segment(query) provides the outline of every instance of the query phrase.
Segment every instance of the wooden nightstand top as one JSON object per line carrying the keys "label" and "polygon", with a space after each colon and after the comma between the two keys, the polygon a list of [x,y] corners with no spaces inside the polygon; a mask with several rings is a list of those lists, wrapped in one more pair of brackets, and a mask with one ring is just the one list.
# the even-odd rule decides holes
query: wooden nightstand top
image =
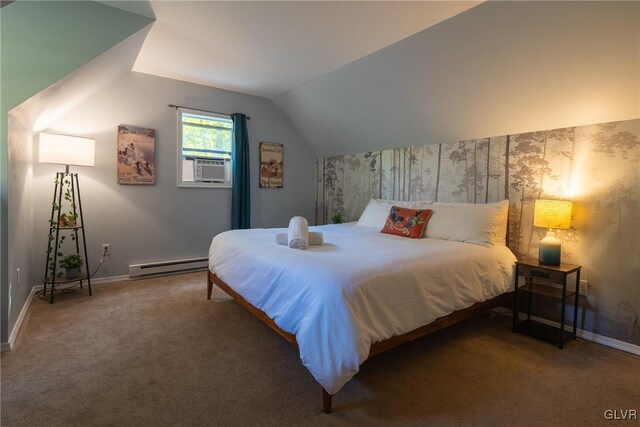
{"label": "wooden nightstand top", "polygon": [[569,274],[579,270],[583,267],[578,265],[568,264],[563,263],[557,266],[551,265],[541,264],[538,259],[532,258],[524,258],[515,262],[518,264],[536,268],[541,269],[560,272],[565,274]]}

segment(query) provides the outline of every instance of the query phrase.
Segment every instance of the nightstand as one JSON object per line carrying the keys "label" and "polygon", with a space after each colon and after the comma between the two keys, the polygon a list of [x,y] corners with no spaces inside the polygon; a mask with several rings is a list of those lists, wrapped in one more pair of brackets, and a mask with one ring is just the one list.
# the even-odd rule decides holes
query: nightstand
{"label": "nightstand", "polygon": [[[541,264],[535,259],[524,259],[516,262],[516,271],[513,313],[513,331],[523,333],[536,338],[557,343],[561,350],[565,342],[572,338],[576,339],[580,276],[581,266],[569,264],[563,264],[556,266]],[[533,294],[541,295],[561,302],[560,324],[559,328],[531,319],[531,302]],[[574,295],[574,315],[572,331],[565,331],[565,315],[567,300]],[[520,312],[519,305],[521,296],[527,298],[527,305],[526,320],[521,321],[519,317]],[[575,288],[567,290],[567,277],[575,272]],[[524,285],[519,286],[519,276],[524,277],[525,281]]]}

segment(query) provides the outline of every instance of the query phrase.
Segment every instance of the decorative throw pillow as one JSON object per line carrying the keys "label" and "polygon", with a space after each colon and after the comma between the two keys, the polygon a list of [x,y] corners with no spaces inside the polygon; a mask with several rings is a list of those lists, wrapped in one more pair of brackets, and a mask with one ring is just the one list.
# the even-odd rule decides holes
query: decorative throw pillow
{"label": "decorative throw pillow", "polygon": [[392,206],[389,215],[383,228],[381,233],[392,234],[412,238],[421,238],[424,232],[428,220],[432,213],[431,209],[412,209],[395,206]]}

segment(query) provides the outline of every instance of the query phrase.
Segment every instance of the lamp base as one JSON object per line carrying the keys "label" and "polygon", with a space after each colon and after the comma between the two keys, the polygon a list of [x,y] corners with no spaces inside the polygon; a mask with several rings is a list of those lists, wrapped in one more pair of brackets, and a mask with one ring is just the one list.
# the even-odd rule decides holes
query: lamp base
{"label": "lamp base", "polygon": [[548,230],[546,236],[540,241],[539,248],[539,263],[547,265],[557,266],[561,264],[561,241],[557,239],[553,230]]}

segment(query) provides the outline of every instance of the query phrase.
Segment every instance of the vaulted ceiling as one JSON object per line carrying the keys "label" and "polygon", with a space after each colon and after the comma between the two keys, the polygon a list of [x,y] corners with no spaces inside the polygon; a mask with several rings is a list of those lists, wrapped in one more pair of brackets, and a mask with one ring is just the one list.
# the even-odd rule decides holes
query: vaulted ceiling
{"label": "vaulted ceiling", "polygon": [[380,50],[274,98],[274,102],[281,108],[315,152],[322,156],[440,143],[638,118],[640,113],[640,2],[580,2],[488,1],[474,8]]}
{"label": "vaulted ceiling", "polygon": [[104,2],[112,5],[145,14],[152,12],[157,20],[143,45],[133,70],[140,72],[272,98],[336,69],[434,25],[477,5],[481,1],[379,2],[315,2],[311,1],[275,2],[162,1],[152,0],[148,2]]}
{"label": "vaulted ceiling", "polygon": [[537,1],[437,2],[289,2],[141,1],[133,2],[105,0],[106,4],[157,19],[139,53],[132,70],[270,98],[286,115],[313,151],[322,156],[468,139],[637,118],[640,113],[640,2],[541,2]]}

